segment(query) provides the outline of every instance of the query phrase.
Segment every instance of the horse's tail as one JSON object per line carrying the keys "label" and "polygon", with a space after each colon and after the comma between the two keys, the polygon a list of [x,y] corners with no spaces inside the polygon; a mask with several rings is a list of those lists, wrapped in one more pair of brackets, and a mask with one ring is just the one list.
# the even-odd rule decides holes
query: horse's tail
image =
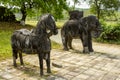
{"label": "horse's tail", "polygon": [[16,45],[17,43],[16,36],[13,32],[13,35],[11,37],[11,46],[13,49],[17,47]]}
{"label": "horse's tail", "polygon": [[20,49],[23,44],[24,46],[24,39],[23,41],[24,37],[20,37],[23,36],[20,31],[16,31],[12,34],[11,39],[11,45],[13,49]]}
{"label": "horse's tail", "polygon": [[17,45],[16,36],[13,32],[13,35],[11,37],[11,45],[13,56],[17,59],[18,58],[17,54],[18,50],[17,52]]}

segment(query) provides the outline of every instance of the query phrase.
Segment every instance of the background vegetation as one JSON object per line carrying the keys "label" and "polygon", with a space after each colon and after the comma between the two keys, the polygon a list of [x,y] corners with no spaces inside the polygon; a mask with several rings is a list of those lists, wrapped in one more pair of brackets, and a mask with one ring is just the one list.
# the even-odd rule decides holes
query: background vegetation
{"label": "background vegetation", "polygon": [[101,24],[103,25],[101,25],[103,29],[103,31],[101,35],[97,40],[96,38],[96,41],[101,42],[109,43],[120,44],[120,22],[111,22],[111,25],[110,22],[106,22],[106,23],[103,21],[101,21]]}

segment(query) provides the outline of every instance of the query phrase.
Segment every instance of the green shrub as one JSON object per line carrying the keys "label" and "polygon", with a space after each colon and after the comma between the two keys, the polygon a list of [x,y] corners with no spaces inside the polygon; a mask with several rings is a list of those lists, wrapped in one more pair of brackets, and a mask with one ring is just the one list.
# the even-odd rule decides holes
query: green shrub
{"label": "green shrub", "polygon": [[108,25],[103,21],[101,21],[101,25],[103,29],[103,33],[102,31],[100,38],[97,40],[102,41],[109,41],[107,42],[112,41],[119,41],[120,39],[120,23],[119,23],[112,25]]}

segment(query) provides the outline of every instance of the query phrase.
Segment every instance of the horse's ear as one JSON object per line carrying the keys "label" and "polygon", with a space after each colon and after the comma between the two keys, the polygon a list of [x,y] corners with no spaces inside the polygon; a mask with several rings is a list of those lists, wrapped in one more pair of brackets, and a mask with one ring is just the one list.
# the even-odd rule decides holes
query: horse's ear
{"label": "horse's ear", "polygon": [[53,15],[50,14],[48,14],[48,18],[49,18]]}
{"label": "horse's ear", "polygon": [[53,16],[50,14],[48,14],[48,18],[51,18]]}
{"label": "horse's ear", "polygon": [[54,19],[52,20],[55,21],[55,20],[54,16],[50,14],[49,17],[50,18]]}

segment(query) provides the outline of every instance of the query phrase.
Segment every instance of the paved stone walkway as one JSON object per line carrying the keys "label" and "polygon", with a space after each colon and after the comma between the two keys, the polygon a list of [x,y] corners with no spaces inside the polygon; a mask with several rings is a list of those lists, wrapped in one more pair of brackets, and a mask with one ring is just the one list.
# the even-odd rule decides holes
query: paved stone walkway
{"label": "paved stone walkway", "polygon": [[[75,50],[66,51],[58,50],[52,50],[51,55],[51,62],[59,66],[56,67],[51,64],[52,74],[47,74],[46,71],[46,67],[44,63],[44,68],[45,76],[42,77],[42,79],[39,75],[39,70],[38,59],[37,55],[28,55],[24,56],[25,67],[19,65],[17,66],[19,67],[15,68],[12,65],[12,59],[10,59],[0,62],[0,80],[120,80],[120,59],[114,57],[110,57],[106,55],[100,53],[96,53],[93,55],[88,54],[84,54],[79,51]],[[19,64],[19,59],[18,62]],[[60,66],[62,67],[59,67]]]}

